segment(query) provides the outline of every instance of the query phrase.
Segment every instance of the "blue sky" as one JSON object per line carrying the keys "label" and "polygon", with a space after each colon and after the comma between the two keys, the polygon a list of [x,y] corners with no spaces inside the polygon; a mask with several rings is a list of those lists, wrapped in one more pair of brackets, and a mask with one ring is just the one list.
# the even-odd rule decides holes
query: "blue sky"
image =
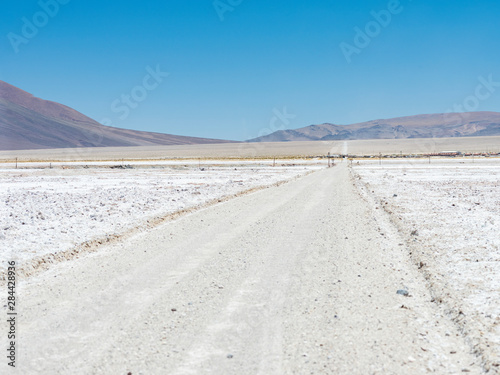
{"label": "blue sky", "polygon": [[[363,1],[215,0],[110,1],[78,0],[3,0],[0,28],[0,79],[42,98],[63,103],[97,120],[119,127],[184,135],[243,140],[284,128],[294,128],[326,122],[346,124],[381,118],[448,111],[458,105],[473,110],[500,111],[500,24],[498,20],[500,5],[499,1],[419,0]],[[485,80],[495,83],[477,99],[476,89]]]}

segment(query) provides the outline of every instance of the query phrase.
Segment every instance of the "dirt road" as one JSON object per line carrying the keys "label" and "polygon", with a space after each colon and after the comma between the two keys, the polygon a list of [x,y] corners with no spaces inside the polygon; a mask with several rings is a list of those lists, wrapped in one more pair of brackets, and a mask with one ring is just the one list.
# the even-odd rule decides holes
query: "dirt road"
{"label": "dirt road", "polygon": [[[17,373],[30,374],[363,374],[481,373],[479,364],[454,326],[432,302],[423,278],[411,263],[403,241],[381,213],[360,197],[345,164],[320,171],[278,187],[270,188],[211,207],[166,224],[81,259],[56,265],[46,272],[23,282],[19,291],[19,353]],[[397,290],[408,290],[409,296],[398,294]]]}

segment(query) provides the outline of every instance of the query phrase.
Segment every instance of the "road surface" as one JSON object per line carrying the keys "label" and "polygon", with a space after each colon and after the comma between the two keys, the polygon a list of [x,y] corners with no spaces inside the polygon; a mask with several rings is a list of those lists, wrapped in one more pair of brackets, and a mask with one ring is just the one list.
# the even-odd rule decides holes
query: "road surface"
{"label": "road surface", "polygon": [[[480,373],[480,366],[456,328],[431,300],[424,279],[410,260],[404,241],[378,210],[361,198],[350,177],[347,162],[282,185],[262,190],[185,216],[76,260],[55,265],[48,271],[23,281],[19,291],[19,336],[17,368],[1,373],[40,374],[366,374]],[[397,294],[404,289],[409,295]]]}

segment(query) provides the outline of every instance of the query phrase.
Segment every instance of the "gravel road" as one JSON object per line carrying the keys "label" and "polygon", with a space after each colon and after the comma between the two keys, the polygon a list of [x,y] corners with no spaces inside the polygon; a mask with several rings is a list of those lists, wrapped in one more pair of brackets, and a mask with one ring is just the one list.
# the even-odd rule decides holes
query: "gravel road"
{"label": "gravel road", "polygon": [[198,211],[76,260],[55,265],[45,272],[22,281],[19,290],[19,336],[17,369],[6,373],[6,359],[0,365],[0,373],[40,374],[366,374],[481,373],[481,367],[455,326],[432,301],[424,279],[410,259],[404,240],[379,210],[360,195],[345,163],[295,180]]}

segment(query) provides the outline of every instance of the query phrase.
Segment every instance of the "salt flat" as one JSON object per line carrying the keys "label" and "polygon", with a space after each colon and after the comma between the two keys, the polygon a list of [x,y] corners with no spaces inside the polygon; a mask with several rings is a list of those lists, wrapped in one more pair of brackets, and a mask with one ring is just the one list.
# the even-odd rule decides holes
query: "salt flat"
{"label": "salt flat", "polygon": [[[179,211],[201,206],[207,202],[236,194],[261,186],[267,186],[296,177],[320,168],[319,164],[311,163],[294,166],[290,164],[286,166],[254,162],[250,163],[213,166],[205,163],[200,167],[197,163],[178,165],[156,163],[153,167],[137,165],[123,169],[111,169],[109,164],[93,163],[90,168],[75,167],[62,169],[65,164],[55,165],[53,169],[0,169],[0,233],[5,251],[0,254],[0,261],[17,260],[20,268],[29,265],[31,260],[38,259],[34,266],[46,255],[61,253],[85,242],[122,234],[152,219],[164,216]],[[31,168],[41,167],[32,163]]]}
{"label": "salt flat", "polygon": [[[500,221],[499,183],[500,160],[495,158],[449,159],[388,159],[339,162],[330,169],[324,160],[279,160],[273,168],[274,160],[200,160],[108,162],[54,162],[50,170],[46,162],[32,161],[15,170],[6,163],[0,171],[2,224],[3,260],[15,259],[28,270],[19,279],[21,371],[27,374],[189,373],[250,374],[258,373],[441,374],[499,372],[499,239],[494,230]],[[60,262],[51,257],[95,237],[100,239],[118,234],[117,240],[99,243],[94,252],[79,252]],[[41,259],[48,261],[37,272],[28,272]],[[171,219],[170,214],[187,209],[189,213]]]}
{"label": "salt flat", "polygon": [[17,158],[21,161],[72,161],[130,160],[147,159],[152,160],[181,158],[257,158],[323,156],[329,154],[373,155],[384,154],[421,154],[453,150],[465,152],[500,152],[500,136],[485,137],[426,138],[396,139],[315,141],[293,142],[237,143],[137,147],[119,147],[69,148],[37,150],[0,151],[0,162],[12,162]]}
{"label": "salt flat", "polygon": [[[46,271],[21,280],[18,287],[20,332],[18,370],[25,374],[271,374],[433,374],[481,373],[480,360],[475,357],[455,326],[431,300],[424,278],[410,261],[407,248],[398,232],[367,202],[361,199],[345,161],[333,168],[325,168],[283,184],[242,196],[169,221],[119,242],[104,245],[98,251],[67,262],[58,262]],[[404,288],[408,289],[408,297],[397,292]]]}
{"label": "salt flat", "polygon": [[413,258],[427,277],[435,299],[445,305],[450,315],[462,328],[474,349],[483,354],[489,369],[496,370],[500,364],[500,237],[497,232],[500,225],[500,159],[455,159],[432,161],[430,165],[424,161],[393,161],[383,160],[380,166],[377,161],[354,163],[354,170],[366,184],[367,188],[385,210],[390,213],[393,221],[408,238],[411,244]]}

